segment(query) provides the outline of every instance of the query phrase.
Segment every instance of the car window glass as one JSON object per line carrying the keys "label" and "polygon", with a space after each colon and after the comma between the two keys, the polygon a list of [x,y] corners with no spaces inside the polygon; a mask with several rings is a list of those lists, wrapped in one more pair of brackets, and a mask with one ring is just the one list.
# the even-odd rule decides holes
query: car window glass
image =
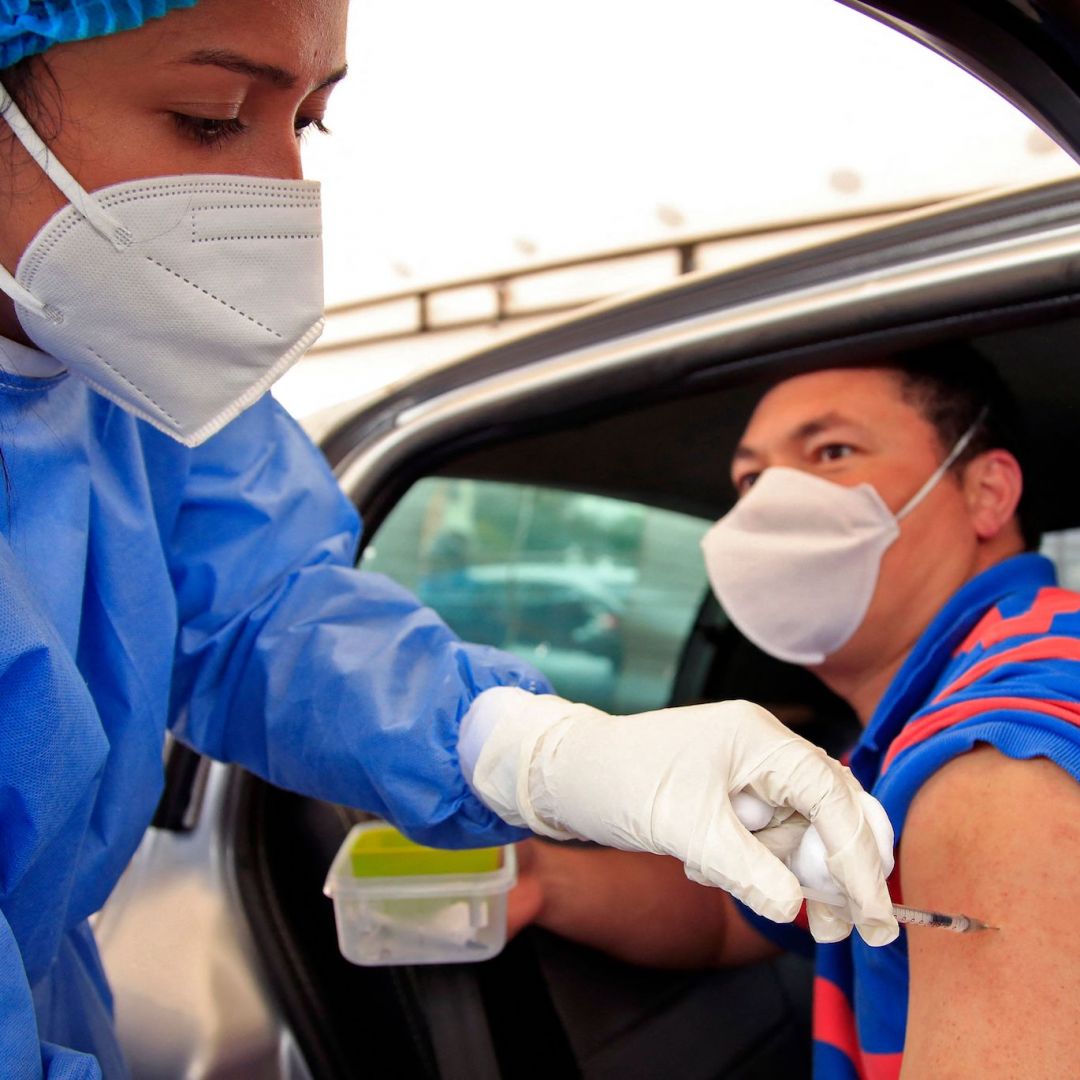
{"label": "car window glass", "polygon": [[1040,549],[1042,553],[1052,559],[1057,566],[1059,584],[1064,588],[1080,591],[1080,529],[1068,529],[1045,534]]}
{"label": "car window glass", "polygon": [[415,591],[463,638],[514,652],[543,670],[560,694],[617,713],[663,707],[670,697],[676,666],[707,583],[699,543],[709,521],[629,501],[526,485],[428,477],[415,485],[383,523],[364,552],[362,567],[383,572]]}

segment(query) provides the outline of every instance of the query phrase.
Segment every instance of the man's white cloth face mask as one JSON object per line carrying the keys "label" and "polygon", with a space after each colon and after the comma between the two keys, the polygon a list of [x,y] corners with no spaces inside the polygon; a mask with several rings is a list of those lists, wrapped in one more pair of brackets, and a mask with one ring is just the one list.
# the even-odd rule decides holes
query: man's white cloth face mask
{"label": "man's white cloth face mask", "polygon": [[0,110],[16,137],[70,203],[45,224],[25,250],[13,275],[0,265],[0,289],[15,301],[19,321],[31,341],[110,400],[189,447],[199,445],[253,403],[316,341],[324,326],[320,189],[318,182],[223,175],[157,177],[116,184],[89,194],[51,153],[1,86]]}
{"label": "man's white cloth face mask", "polygon": [[703,537],[702,546],[710,584],[725,613],[746,638],[775,658],[801,665],[818,665],[848,642],[861,624],[872,601],[884,553],[900,534],[900,523],[930,493],[967,446],[983,418],[981,413],[922,487],[894,514],[871,483],[845,486],[794,468],[775,466],[765,469],[747,494]]}

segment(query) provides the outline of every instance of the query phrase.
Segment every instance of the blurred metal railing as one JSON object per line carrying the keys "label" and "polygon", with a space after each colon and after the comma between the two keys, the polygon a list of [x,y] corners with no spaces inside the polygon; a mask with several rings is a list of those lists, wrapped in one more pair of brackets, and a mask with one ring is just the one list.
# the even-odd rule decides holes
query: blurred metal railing
{"label": "blurred metal railing", "polygon": [[803,217],[740,229],[697,234],[426,285],[328,307],[326,333],[310,355],[324,354],[423,335],[471,329],[567,312],[630,289],[653,286],[697,270],[736,264],[883,223],[904,213],[935,205],[940,199],[924,199],[869,208],[854,212]]}

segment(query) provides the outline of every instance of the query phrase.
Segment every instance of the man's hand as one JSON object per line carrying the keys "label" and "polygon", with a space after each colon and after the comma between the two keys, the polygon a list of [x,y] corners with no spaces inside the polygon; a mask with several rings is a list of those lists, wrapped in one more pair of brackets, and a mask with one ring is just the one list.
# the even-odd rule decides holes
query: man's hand
{"label": "man's hand", "polygon": [[507,898],[507,940],[511,939],[527,926],[538,921],[543,905],[543,871],[537,860],[537,848],[541,842],[533,840],[519,843],[515,847],[518,871],[517,881]]}
{"label": "man's hand", "polygon": [[882,945],[898,934],[878,851],[860,799],[861,789],[849,772],[755,704],[738,701],[617,717],[549,695],[535,696],[514,688],[497,688],[480,695],[462,725],[461,753],[467,777],[484,802],[508,821],[558,839],[585,838],[610,847],[672,855],[681,862],[692,881],[723,887],[760,914],[777,921],[792,921],[803,902],[798,881],[782,862],[740,822],[730,799],[743,788],[772,807],[778,823],[796,812],[815,824],[828,855],[830,870],[850,901],[853,919],[866,940]]}

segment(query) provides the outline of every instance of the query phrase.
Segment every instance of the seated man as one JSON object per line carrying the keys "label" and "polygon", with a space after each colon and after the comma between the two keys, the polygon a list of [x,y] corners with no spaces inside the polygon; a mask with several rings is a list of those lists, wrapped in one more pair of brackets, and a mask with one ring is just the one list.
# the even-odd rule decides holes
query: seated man
{"label": "seated man", "polygon": [[[808,668],[853,707],[865,728],[849,760],[856,777],[883,802],[896,833],[898,865],[890,882],[895,902],[979,918],[1001,929],[966,935],[910,926],[893,945],[871,950],[857,936],[817,946],[814,1014],[815,1076],[851,1078],[928,1077],[1073,1076],[1080,1061],[1080,943],[1070,911],[1080,878],[1080,595],[1057,587],[1053,565],[1039,554],[1022,505],[1023,484],[1006,395],[994,371],[975,356],[935,355],[803,374],[779,382],[758,403],[735,454],[731,474],[740,502],[703,542],[714,592],[738,628],[765,651]],[[512,930],[530,921],[630,961],[663,966],[723,965],[764,959],[784,947],[814,947],[804,928],[766,923],[723,893],[687,882],[677,864],[654,856],[532,843],[523,846],[521,883],[511,899]],[[829,908],[810,904],[818,938],[828,934]]]}

